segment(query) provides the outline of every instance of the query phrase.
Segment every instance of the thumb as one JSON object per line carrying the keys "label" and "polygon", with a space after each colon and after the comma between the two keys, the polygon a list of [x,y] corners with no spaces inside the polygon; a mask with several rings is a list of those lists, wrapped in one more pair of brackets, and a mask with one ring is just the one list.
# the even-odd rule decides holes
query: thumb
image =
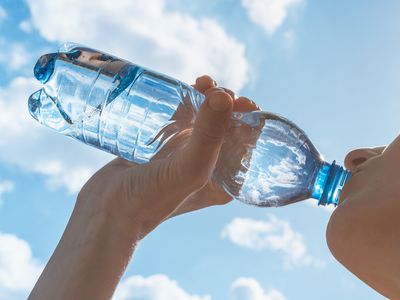
{"label": "thumb", "polygon": [[233,107],[233,100],[230,95],[221,89],[217,88],[211,88],[205,93],[206,98],[197,115],[191,137],[183,151],[182,163],[184,164],[182,167],[190,178],[205,184],[214,169],[223,140],[230,121]]}
{"label": "thumb", "polygon": [[208,181],[215,166],[225,133],[230,121],[233,104],[233,100],[230,95],[221,90],[216,88],[212,88],[206,92],[206,98],[204,102],[201,106],[197,115],[192,133],[186,145],[178,150],[170,159],[161,159],[152,161],[147,164],[140,164],[131,168],[126,179],[122,184],[127,187],[127,199],[142,199],[142,203],[148,203],[148,199],[158,199],[151,206],[152,215],[161,220],[167,216],[180,205],[187,196],[204,186]]}

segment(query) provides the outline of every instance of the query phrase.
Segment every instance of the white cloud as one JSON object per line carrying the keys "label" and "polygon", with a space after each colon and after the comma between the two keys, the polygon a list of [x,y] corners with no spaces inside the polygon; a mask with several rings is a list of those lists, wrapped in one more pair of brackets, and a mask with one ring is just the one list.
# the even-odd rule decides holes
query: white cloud
{"label": "white cloud", "polygon": [[71,192],[77,192],[89,177],[99,168],[112,158],[112,156],[101,151],[92,148],[67,138],[66,137],[40,125],[29,115],[27,104],[28,96],[40,87],[33,79],[18,77],[12,81],[9,85],[0,89],[0,129],[0,162],[19,166],[26,170],[36,172],[45,176],[48,178],[47,182],[50,187],[54,188],[64,186]]}
{"label": "white cloud", "polygon": [[0,7],[0,23],[4,21],[7,17],[7,12],[1,5]]}
{"label": "white cloud", "polygon": [[10,181],[7,180],[5,181],[0,182],[0,206],[3,202],[3,197],[2,199],[3,194],[10,192],[14,190],[14,183]]}
{"label": "white cloud", "polygon": [[309,199],[305,201],[307,204],[311,206],[321,210],[322,211],[326,212],[331,213],[335,210],[336,207],[333,205],[318,205],[318,200],[314,199]]}
{"label": "white cloud", "polygon": [[292,29],[288,30],[286,30],[283,34],[283,36],[285,40],[288,47],[292,47],[294,44],[296,40],[296,32]]}
{"label": "white cloud", "polygon": [[279,291],[275,289],[272,289],[266,292],[263,289],[258,281],[252,278],[240,277],[233,282],[231,288],[231,299],[234,300],[285,300],[284,295]]}
{"label": "white cloud", "polygon": [[16,44],[11,47],[11,51],[9,54],[9,66],[14,70],[20,69],[23,66],[28,62],[30,58],[30,54],[29,53],[22,45]]}
{"label": "white cloud", "polygon": [[31,20],[25,20],[21,22],[20,22],[19,26],[20,30],[26,33],[31,33],[33,29],[33,26],[31,22],[29,21]]}
{"label": "white cloud", "polygon": [[59,42],[72,41],[103,50],[142,65],[165,73],[192,84],[196,76],[204,74],[209,74],[215,77],[219,84],[237,90],[243,87],[247,80],[248,64],[245,54],[245,46],[227,34],[220,24],[208,18],[196,18],[188,14],[166,10],[165,0],[124,0],[118,1],[118,5],[108,0],[89,1],[73,0],[61,0],[57,1],[43,0],[28,0],[32,18],[32,23],[42,36],[51,41]]}
{"label": "white cloud", "polygon": [[181,288],[177,282],[162,274],[158,274],[147,277],[143,277],[139,275],[128,277],[120,283],[116,290],[113,300],[211,300],[211,297],[207,295],[203,296],[194,295],[190,294]]}
{"label": "white cloud", "polygon": [[6,64],[8,68],[12,70],[19,70],[29,62],[31,58],[31,54],[25,49],[25,47],[20,44],[15,43],[9,44],[4,40],[0,40],[0,63]]}
{"label": "white cloud", "polygon": [[252,21],[256,24],[260,26],[268,35],[274,34],[278,28],[282,25],[286,18],[290,9],[294,6],[302,2],[304,0],[242,0],[242,6],[246,9],[247,13]]}
{"label": "white cloud", "polygon": [[283,254],[285,267],[300,266],[311,266],[322,267],[323,263],[309,255],[302,235],[292,229],[288,221],[280,219],[269,213],[268,220],[264,221],[245,218],[234,218],[222,231],[221,236],[228,239],[233,243],[239,246],[250,249],[259,251],[264,250],[269,250],[278,251]]}
{"label": "white cloud", "polygon": [[36,259],[32,256],[32,252],[29,244],[25,241],[12,234],[0,233],[0,299],[21,299],[26,298],[28,292],[32,289],[44,266]]}
{"label": "white cloud", "polygon": [[[145,2],[122,0],[117,6],[106,0],[97,1],[95,6],[91,1],[70,0],[66,1],[28,0],[32,15],[32,20],[23,22],[20,26],[26,29],[30,21],[47,40],[60,42],[65,40],[71,40],[106,50],[117,55],[170,74],[191,82],[199,74],[208,73],[220,80],[220,84],[238,88],[244,86],[248,66],[244,53],[244,46],[226,34],[220,25],[209,19],[195,19],[189,15],[166,11],[163,0],[154,0]],[[26,170],[36,172],[47,177],[47,185],[52,188],[64,186],[71,192],[76,192],[95,170],[111,159],[110,155],[80,144],[39,125],[27,112],[27,97],[40,87],[35,81],[24,77],[20,77],[13,80],[8,86],[0,87],[0,125],[2,129],[0,133],[0,161],[19,166]],[[17,69],[25,65],[30,58],[26,50],[20,45],[11,45],[8,51],[0,51],[0,61],[8,63],[10,68]]]}

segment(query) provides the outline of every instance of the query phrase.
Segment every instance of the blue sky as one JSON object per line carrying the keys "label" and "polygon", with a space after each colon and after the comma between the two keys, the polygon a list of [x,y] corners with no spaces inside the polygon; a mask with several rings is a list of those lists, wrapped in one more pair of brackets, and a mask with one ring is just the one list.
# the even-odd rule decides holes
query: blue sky
{"label": "blue sky", "polygon": [[[400,5],[399,1],[231,0],[214,1],[166,0],[139,1],[135,0],[96,1],[60,0],[0,0],[0,221],[0,299],[24,299],[59,240],[73,207],[77,192],[89,175],[113,157],[40,127],[28,114],[26,103],[28,96],[39,87],[32,77],[32,68],[39,55],[56,49],[61,42],[72,41],[101,49],[192,83],[197,75],[209,73],[215,77],[220,85],[230,87],[256,101],[266,110],[278,113],[292,120],[307,132],[314,143],[328,161],[335,159],[342,162],[346,152],[355,147],[382,145],[390,142],[398,134],[400,103]],[[334,260],[326,246],[325,230],[331,211],[314,206],[311,200],[296,205],[275,209],[261,209],[234,202],[224,207],[215,207],[178,217],[163,224],[141,243],[122,281],[115,299],[167,300],[171,299],[186,300],[379,299],[383,299]],[[140,292],[141,298],[133,297]]]}

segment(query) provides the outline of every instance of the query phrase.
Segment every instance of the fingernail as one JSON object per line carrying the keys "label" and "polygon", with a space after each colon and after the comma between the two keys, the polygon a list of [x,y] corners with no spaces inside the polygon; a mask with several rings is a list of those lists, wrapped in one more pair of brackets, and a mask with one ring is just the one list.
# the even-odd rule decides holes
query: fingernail
{"label": "fingernail", "polygon": [[214,79],[213,82],[213,86],[215,86],[215,87],[219,85],[217,83]]}
{"label": "fingernail", "polygon": [[220,112],[226,111],[229,107],[230,105],[229,100],[228,98],[224,96],[220,96],[216,95],[217,96],[211,97],[211,99],[209,101],[210,108],[215,111]]}

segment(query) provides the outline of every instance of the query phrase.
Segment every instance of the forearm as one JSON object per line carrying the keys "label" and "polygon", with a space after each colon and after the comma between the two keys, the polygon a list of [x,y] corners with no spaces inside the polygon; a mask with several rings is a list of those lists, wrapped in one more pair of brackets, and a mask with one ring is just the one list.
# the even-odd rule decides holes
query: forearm
{"label": "forearm", "polygon": [[30,295],[29,300],[38,299],[42,300],[51,299],[110,299],[130,259],[137,242],[137,235],[134,229],[130,232],[122,228],[106,213],[91,213],[76,207],[72,215],[65,231],[56,249]]}

